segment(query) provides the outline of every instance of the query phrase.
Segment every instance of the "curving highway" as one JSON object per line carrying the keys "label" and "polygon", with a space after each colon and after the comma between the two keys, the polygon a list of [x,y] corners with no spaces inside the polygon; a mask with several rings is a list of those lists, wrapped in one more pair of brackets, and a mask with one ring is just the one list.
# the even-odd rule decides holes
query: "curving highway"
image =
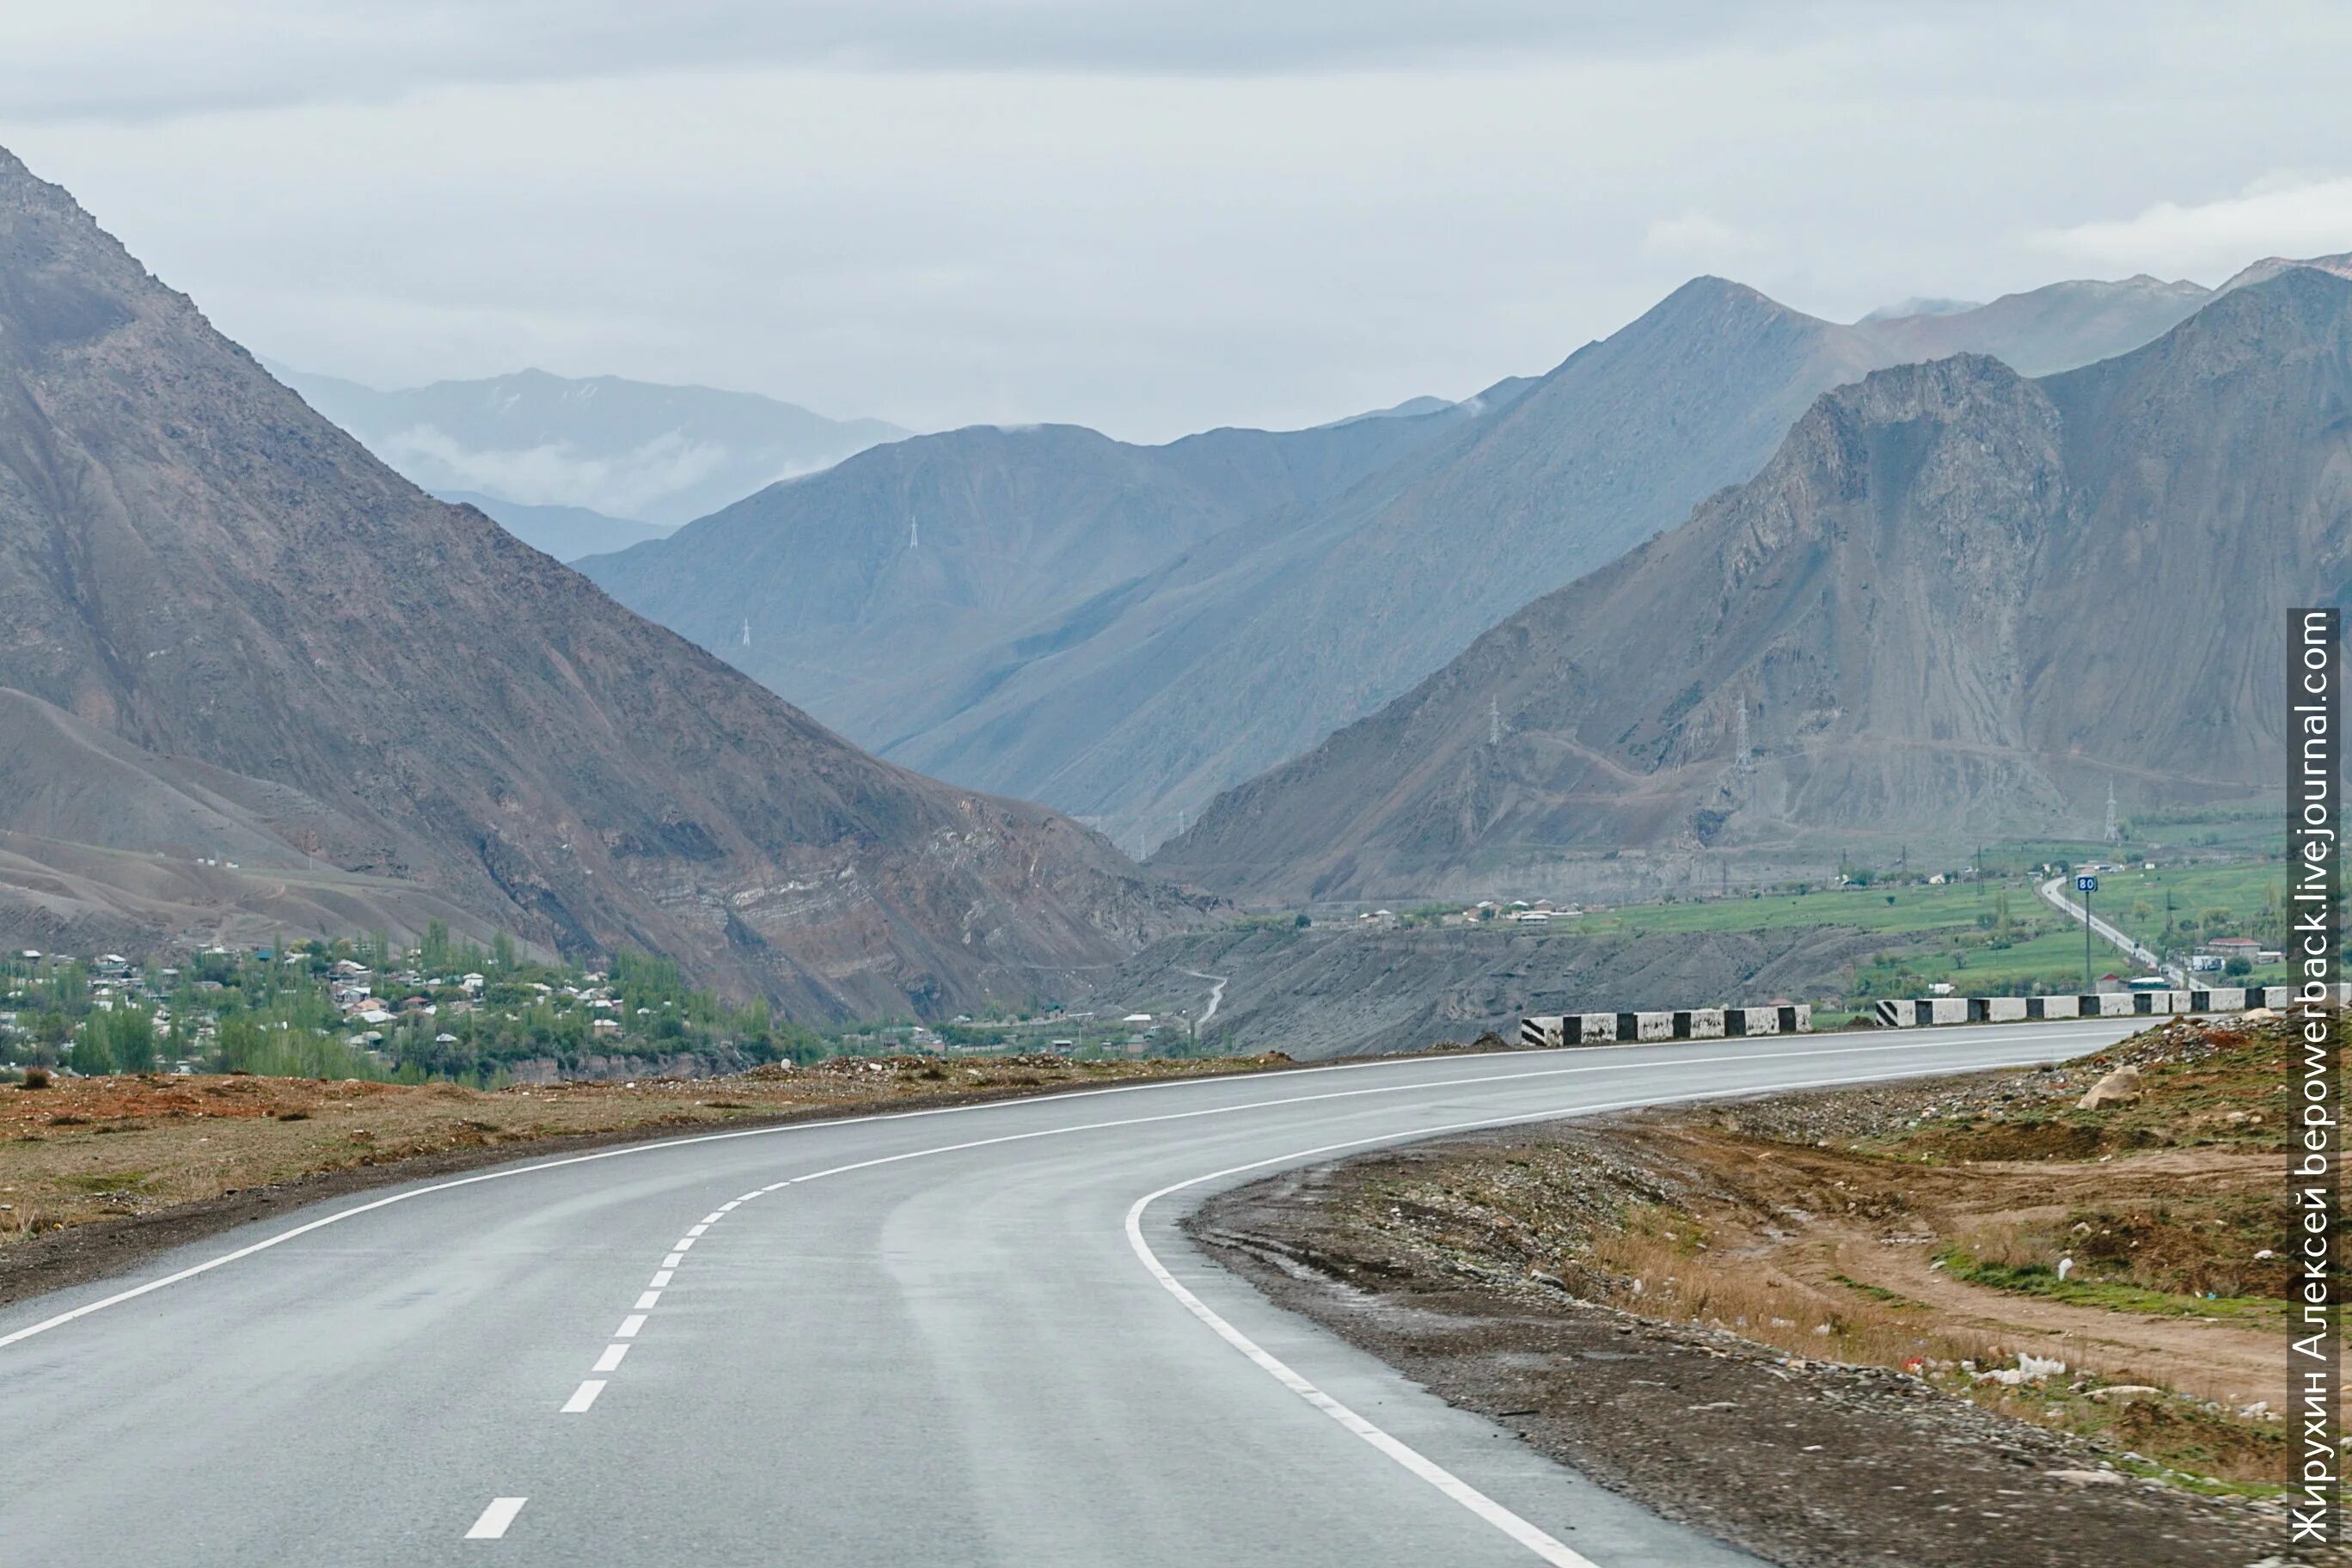
{"label": "curving highway", "polygon": [[13,1568],[56,1564],[857,1564],[1097,1568],[1223,1564],[1705,1568],[1750,1561],[1605,1493],[1264,1300],[1192,1252],[1175,1226],[1209,1192],[1281,1168],[1441,1131],[1661,1101],[2054,1059],[2098,1047],[2137,1026],[2125,1019],[1373,1062],[675,1139],[387,1189],[220,1237],[116,1279],[0,1310],[0,1424],[12,1479],[0,1492],[0,1558]]}

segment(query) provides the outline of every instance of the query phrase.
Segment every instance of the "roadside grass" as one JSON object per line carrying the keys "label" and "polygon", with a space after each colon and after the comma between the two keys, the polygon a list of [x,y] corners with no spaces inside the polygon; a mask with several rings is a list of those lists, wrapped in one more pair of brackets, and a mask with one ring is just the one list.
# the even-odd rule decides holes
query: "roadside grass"
{"label": "roadside grass", "polygon": [[2284,1328],[2288,1306],[2280,1300],[2244,1296],[2216,1297],[2175,1294],[2120,1280],[2094,1278],[2060,1278],[2052,1265],[2040,1261],[2017,1263],[1984,1260],[1959,1247],[1947,1247],[1936,1255],[1950,1278],[1992,1289],[2041,1297],[2067,1304],[2154,1317],[2175,1317],[2242,1322],[2260,1327]]}

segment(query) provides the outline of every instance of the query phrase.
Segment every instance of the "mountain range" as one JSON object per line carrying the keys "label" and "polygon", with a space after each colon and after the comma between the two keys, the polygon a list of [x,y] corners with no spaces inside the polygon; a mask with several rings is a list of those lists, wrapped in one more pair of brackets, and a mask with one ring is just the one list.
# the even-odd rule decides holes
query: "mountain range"
{"label": "mountain range", "polygon": [[[1045,801],[1144,846],[1171,835],[1221,791],[1285,761],[1402,693],[1516,609],[1677,522],[1711,492],[1750,477],[1814,397],[1875,367],[1960,350],[1999,353],[2036,369],[2084,363],[2143,344],[2195,310],[2208,290],[2142,278],[2117,283],[2063,283],[1974,307],[1835,325],[1723,279],[1696,279],[1615,335],[1580,350],[1545,376],[1509,381],[1460,404],[1405,404],[1412,436],[1325,469],[1322,490],[1255,487],[1247,470],[1137,481],[1129,507],[1150,524],[1120,523],[1097,546],[1108,477],[1066,487],[1050,468],[1087,444],[1077,431],[1023,442],[968,433],[917,452],[885,448],[820,479],[794,481],[586,569],[614,595],[745,668],[896,761],[971,785]],[[923,535],[927,550],[965,549],[990,561],[987,614],[971,614],[975,591],[890,574],[887,552],[905,548],[909,479],[880,482],[897,460],[944,504]],[[807,604],[806,584],[834,583],[855,606]]]}
{"label": "mountain range", "polygon": [[2352,283],[2326,262],[2263,269],[2139,350],[2037,380],[1975,353],[1881,370],[1816,398],[1758,476],[1704,502],[1683,525],[1507,617],[1402,698],[1223,798],[1152,864],[1189,882],[1256,899],[1384,897],[1465,890],[1501,876],[1561,889],[1626,880],[1637,858],[1669,886],[1701,855],[1810,858],[1816,868],[1865,835],[1967,846],[1974,834],[2094,832],[2110,789],[2127,810],[2277,795],[2284,779],[2276,651],[2287,607],[2352,598]]}
{"label": "mountain range", "polygon": [[[613,376],[571,379],[532,369],[487,379],[447,381],[391,392],[273,363],[269,367],[317,410],[424,489],[452,499],[477,494],[520,508],[570,508],[666,530],[709,513],[777,479],[821,469],[859,450],[908,435],[898,426],[873,419],[834,420],[775,398],[698,386],[662,385]],[[558,535],[555,553],[618,548],[635,539]],[[562,520],[542,516],[530,520],[541,528]]]}
{"label": "mountain range", "polygon": [[437,501],[369,454],[142,268],[62,191],[0,153],[0,930],[12,935],[160,941],[271,926],[341,931],[378,923],[406,932],[444,915],[583,955],[634,947],[673,956],[698,981],[771,995],[804,1018],[935,1012],[1035,991],[1075,966],[1108,964],[1199,912],[1087,830],[1046,809],[940,784],[866,755],[728,666],[634,614],[472,509]]}
{"label": "mountain range", "polygon": [[1086,625],[1134,584],[1221,531],[1309,509],[1470,418],[1461,406],[1433,401],[1431,409],[1286,433],[1223,428],[1156,447],[1127,445],[1078,426],[974,427],[877,447],[824,472],[768,488],[667,539],[578,564],[625,604],[709,648],[848,734],[883,751],[971,710],[1001,673],[984,660],[998,648],[1034,658],[1047,650],[1022,640],[1033,626]]}

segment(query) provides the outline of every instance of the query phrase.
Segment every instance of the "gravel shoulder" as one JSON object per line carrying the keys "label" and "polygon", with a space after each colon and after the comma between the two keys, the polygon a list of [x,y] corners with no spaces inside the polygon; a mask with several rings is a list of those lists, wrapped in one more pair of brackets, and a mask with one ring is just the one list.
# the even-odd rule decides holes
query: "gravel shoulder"
{"label": "gravel shoulder", "polygon": [[[1196,1242],[1283,1307],[1303,1313],[1447,1399],[1517,1430],[1530,1446],[1659,1511],[1791,1568],[2068,1568],[2098,1562],[2168,1568],[2352,1561],[2293,1557],[2275,1489],[2246,1479],[2284,1471],[2282,1425],[2261,1407],[2233,1405],[2260,1367],[2270,1277],[2250,1262],[2247,1228],[2278,1189],[2277,1121],[2231,1110],[2269,1076],[2267,1041],[2174,1026],[2068,1068],[1764,1099],[1465,1136],[1284,1174],[1215,1196],[1188,1222]],[[2074,1109],[2087,1086],[2135,1062],[2151,1088],[2144,1101],[2095,1114]],[[2045,1247],[2082,1251],[2084,1269],[2058,1288],[2030,1258]],[[1980,1255],[2006,1259],[2008,1289],[1953,1277]],[[2026,1378],[2021,1356],[2063,1355],[2068,1371]],[[2084,1215],[2114,1217],[2113,1258],[2095,1252],[2106,1229],[2074,1230]]]}

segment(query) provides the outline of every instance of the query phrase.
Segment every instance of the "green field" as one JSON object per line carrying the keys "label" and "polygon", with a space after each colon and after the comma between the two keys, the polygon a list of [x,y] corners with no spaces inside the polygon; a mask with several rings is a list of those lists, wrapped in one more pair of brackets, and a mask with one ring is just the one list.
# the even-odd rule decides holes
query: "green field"
{"label": "green field", "polygon": [[[1855,1005],[1881,996],[1914,995],[1939,982],[1965,994],[2067,993],[2080,989],[2085,973],[2082,927],[2038,898],[2034,875],[2012,872],[1935,885],[1923,880],[1873,881],[1870,886],[1789,889],[1748,895],[1616,908],[1588,913],[1567,927],[1581,934],[1617,936],[1683,932],[1755,932],[1803,927],[1843,926],[1886,935],[1886,946],[1873,962],[1857,967],[1841,1001]],[[2103,872],[2095,911],[2159,952],[2185,952],[2212,935],[2242,935],[2275,942],[2284,869],[2274,858],[2207,862]],[[2095,937],[2090,952],[2091,974],[2137,972],[2124,953]],[[2273,964],[2246,978],[2252,981],[2284,981],[2284,971]]]}

